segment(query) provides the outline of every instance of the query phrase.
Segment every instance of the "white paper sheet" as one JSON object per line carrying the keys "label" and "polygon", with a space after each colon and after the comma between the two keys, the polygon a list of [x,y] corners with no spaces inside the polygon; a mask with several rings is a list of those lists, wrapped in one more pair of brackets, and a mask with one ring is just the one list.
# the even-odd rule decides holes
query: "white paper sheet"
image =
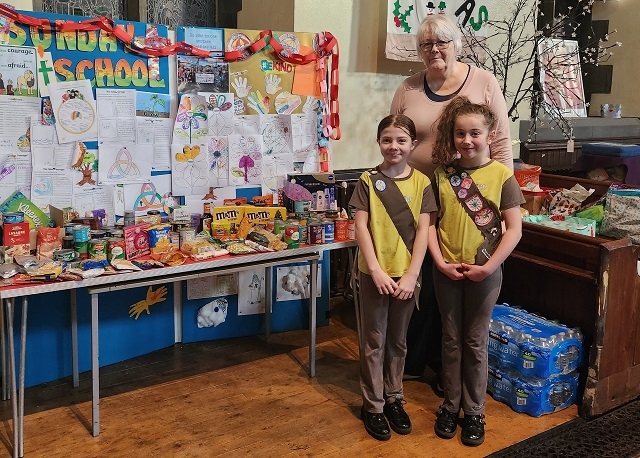
{"label": "white paper sheet", "polygon": [[136,91],[133,89],[110,89],[96,88],[96,99],[98,115],[98,140],[101,142],[120,142],[125,141],[136,142]]}
{"label": "white paper sheet", "polygon": [[51,83],[48,87],[51,101],[55,116],[57,133],[60,144],[74,141],[96,141],[98,134],[97,125],[96,104],[89,79]]}

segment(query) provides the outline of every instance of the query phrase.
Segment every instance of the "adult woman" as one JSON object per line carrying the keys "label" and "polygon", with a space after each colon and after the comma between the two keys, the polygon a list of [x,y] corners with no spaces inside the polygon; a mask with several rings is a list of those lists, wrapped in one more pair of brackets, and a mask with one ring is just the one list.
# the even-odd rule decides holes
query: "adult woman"
{"label": "adult woman", "polygon": [[[421,23],[416,34],[418,51],[425,65],[425,69],[411,76],[402,82],[396,91],[390,109],[391,114],[401,113],[411,117],[417,128],[417,143],[409,162],[414,167],[432,178],[435,167],[432,160],[432,151],[436,136],[437,124],[440,115],[451,99],[458,95],[466,97],[473,103],[486,104],[497,117],[496,136],[490,147],[490,156],[513,170],[513,156],[506,105],[499,83],[491,73],[455,60],[462,48],[462,36],[459,27],[445,15],[428,15]],[[427,255],[423,267],[423,286],[419,301],[420,309],[414,311],[407,333],[407,355],[405,363],[405,375],[409,378],[416,378],[422,375],[427,364],[438,374],[441,368],[441,323],[432,283],[432,259]]]}

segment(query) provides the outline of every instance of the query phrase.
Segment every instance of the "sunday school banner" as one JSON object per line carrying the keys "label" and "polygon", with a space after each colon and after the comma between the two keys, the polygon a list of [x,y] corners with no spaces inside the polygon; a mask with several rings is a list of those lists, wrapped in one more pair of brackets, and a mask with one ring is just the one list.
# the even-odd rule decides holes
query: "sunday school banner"
{"label": "sunday school banner", "polygon": [[490,0],[437,0],[431,1],[417,0],[388,0],[387,23],[387,36],[385,54],[388,59],[407,61],[421,61],[416,45],[416,33],[419,25],[424,18],[429,15],[444,14],[448,16],[462,27],[472,29],[477,36],[485,36],[486,23],[492,15]]}
{"label": "sunday school banner", "polygon": [[[20,24],[12,23],[9,44],[13,46],[28,46],[41,47],[43,52],[38,59],[37,73],[40,89],[51,82],[71,81],[89,79],[93,88],[130,88],[149,92],[169,94],[169,70],[167,57],[151,58],[127,51],[122,43],[111,33],[102,30],[86,31],[59,31],[59,25],[67,21],[78,22],[89,18],[29,11],[29,15],[49,22],[53,28],[50,32]],[[167,27],[128,21],[113,21],[116,25],[121,26],[136,38],[151,44],[156,43],[160,45],[167,36]]]}

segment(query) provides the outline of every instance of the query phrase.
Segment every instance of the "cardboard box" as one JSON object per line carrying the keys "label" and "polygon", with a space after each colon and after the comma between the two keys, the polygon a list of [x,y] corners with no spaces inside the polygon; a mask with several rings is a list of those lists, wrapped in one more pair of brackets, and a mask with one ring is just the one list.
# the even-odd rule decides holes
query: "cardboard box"
{"label": "cardboard box", "polygon": [[4,213],[11,212],[23,212],[26,220],[31,228],[36,228],[40,226],[48,226],[50,219],[39,207],[24,196],[20,191],[16,191],[8,198],[4,201],[0,207],[0,212]]}
{"label": "cardboard box", "polygon": [[525,203],[520,206],[529,211],[529,215],[536,215],[540,214],[543,204],[549,197],[549,192],[553,189],[549,188],[543,188],[543,191],[528,191],[524,190],[522,191],[525,199]]}
{"label": "cardboard box", "polygon": [[13,262],[15,256],[19,255],[24,256],[30,254],[30,232],[29,223],[25,221],[21,223],[5,223],[3,227],[4,262],[9,263]]}
{"label": "cardboard box", "polygon": [[310,211],[322,211],[332,209],[337,209],[335,186],[335,175],[332,173],[298,173],[287,175],[287,180],[284,187],[284,197],[286,209],[290,212],[295,212],[294,201],[311,201]]}

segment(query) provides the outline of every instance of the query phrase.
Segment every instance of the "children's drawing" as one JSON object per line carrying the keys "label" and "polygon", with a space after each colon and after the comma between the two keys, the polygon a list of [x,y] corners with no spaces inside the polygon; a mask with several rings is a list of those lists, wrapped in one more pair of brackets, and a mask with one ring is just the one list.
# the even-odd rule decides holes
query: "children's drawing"
{"label": "children's drawing", "polygon": [[291,115],[291,127],[294,161],[304,163],[311,156],[316,158],[318,153],[317,136],[317,122],[315,112],[299,114]]}
{"label": "children's drawing", "polygon": [[123,183],[150,180],[151,176],[152,153],[153,145],[138,145],[131,143],[124,144],[112,143],[103,143],[99,145],[100,159],[98,162],[98,177],[100,182]]}
{"label": "children's drawing", "polygon": [[261,269],[256,269],[243,271],[239,273],[238,284],[239,284],[238,301],[238,315],[244,315],[265,313],[265,293],[266,289],[265,280],[265,268]]}
{"label": "children's drawing", "polygon": [[234,121],[234,113],[233,106],[234,96],[230,93],[203,93],[207,101],[209,135],[218,136],[228,135],[233,133]]}
{"label": "children's drawing", "polygon": [[229,182],[229,146],[227,137],[210,137],[208,148],[209,174],[210,184],[216,187],[221,187],[228,186]]}
{"label": "children's drawing", "polygon": [[137,320],[140,315],[144,310],[149,316],[150,312],[150,306],[163,301],[166,300],[167,288],[163,286],[159,288],[155,291],[152,290],[152,286],[150,286],[147,291],[146,298],[131,305],[129,312],[129,316]]}
{"label": "children's drawing", "polygon": [[264,155],[275,155],[288,153],[293,154],[291,130],[292,128],[290,116],[276,115],[264,115],[260,117],[260,125],[265,147]]}
{"label": "children's drawing", "polygon": [[278,114],[289,115],[297,108],[301,105],[301,99],[299,95],[294,95],[287,91],[282,91],[276,96],[275,103],[276,110]]}
{"label": "children's drawing", "polygon": [[172,147],[172,195],[179,196],[198,194],[205,194],[210,185],[209,180],[209,162],[207,158],[207,145],[191,144],[193,145],[178,145],[174,144]]}
{"label": "children's drawing", "polygon": [[96,182],[95,178],[98,171],[98,160],[95,153],[89,152],[88,153],[86,145],[82,142],[76,142],[74,150],[74,156],[75,160],[71,167],[71,168],[81,172],[82,176],[81,180],[77,184],[78,186],[82,186],[86,184],[95,186]]}
{"label": "children's drawing", "polygon": [[[157,192],[156,187],[153,182],[147,182],[140,185],[139,195],[136,198],[132,209],[137,213],[146,214],[147,211],[152,210],[157,210],[165,214],[170,214],[170,207],[166,204],[172,203],[173,199],[170,192],[163,195]],[[130,185],[134,187],[138,185]]]}
{"label": "children's drawing", "polygon": [[236,135],[231,135],[229,138],[230,184],[235,185],[240,185],[253,184],[260,185],[262,182],[262,136],[258,135],[250,135],[246,136]]}
{"label": "children's drawing", "polygon": [[74,141],[97,140],[96,104],[89,80],[78,80],[76,81],[52,82],[48,85],[51,102],[53,106],[55,115],[57,132],[60,144]]}
{"label": "children's drawing", "polygon": [[238,273],[231,273],[233,274],[219,275],[211,277],[206,277],[187,279],[187,297],[189,300],[198,299],[202,299],[218,297],[238,294]]}
{"label": "children's drawing", "polygon": [[206,103],[204,97],[193,94],[182,94],[174,127],[173,143],[187,144],[194,143],[199,139],[208,135],[207,114]]}
{"label": "children's drawing", "polygon": [[197,319],[197,324],[198,328],[211,327],[211,326],[216,327],[226,320],[228,305],[228,301],[223,298],[218,298],[206,304],[198,310]]}
{"label": "children's drawing", "polygon": [[234,118],[234,124],[233,133],[237,135],[256,135],[260,134],[259,123],[260,125],[259,116],[257,115],[239,115]]}
{"label": "children's drawing", "polygon": [[263,179],[262,188],[263,194],[277,194],[278,189],[282,188],[287,174],[293,172],[293,154],[282,154],[280,155],[270,155],[272,156],[263,155],[263,160],[262,171]]}
{"label": "children's drawing", "polygon": [[[276,301],[282,301],[300,299],[306,299],[310,297],[310,265],[302,265],[304,266],[281,267],[277,268],[277,272],[276,276],[277,286]],[[316,292],[316,297],[320,297],[321,287],[320,263],[318,264]]]}

